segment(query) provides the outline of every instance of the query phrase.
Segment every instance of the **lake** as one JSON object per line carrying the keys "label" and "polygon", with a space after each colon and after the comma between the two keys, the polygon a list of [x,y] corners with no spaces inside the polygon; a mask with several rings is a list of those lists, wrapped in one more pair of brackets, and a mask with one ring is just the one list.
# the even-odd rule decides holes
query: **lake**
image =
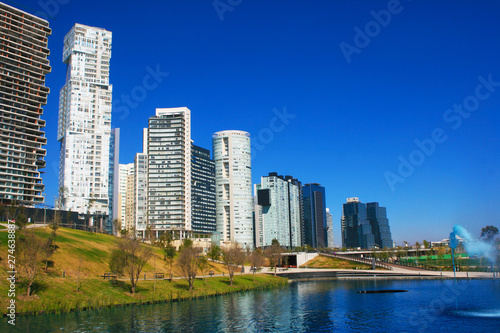
{"label": "lake", "polygon": [[[500,280],[393,280],[329,280],[321,281],[293,282],[288,286],[271,290],[255,291],[188,301],[52,315],[42,315],[34,317],[18,317],[16,327],[10,332],[224,332],[348,332],[352,331],[367,332],[500,332]],[[408,292],[388,293],[357,293],[362,290],[378,290],[383,289],[402,289]],[[5,317],[0,327],[7,327]]]}

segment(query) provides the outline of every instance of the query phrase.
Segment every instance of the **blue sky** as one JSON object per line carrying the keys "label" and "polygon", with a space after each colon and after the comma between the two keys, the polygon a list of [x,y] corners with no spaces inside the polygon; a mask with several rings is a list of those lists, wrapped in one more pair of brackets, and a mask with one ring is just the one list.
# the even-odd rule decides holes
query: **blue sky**
{"label": "blue sky", "polygon": [[[317,182],[326,187],[327,203],[333,214],[335,243],[340,244],[340,216],[347,197],[358,196],[362,202],[376,201],[387,208],[393,239],[399,244],[405,241],[440,240],[448,236],[454,224],[460,224],[477,237],[485,225],[500,225],[500,155],[500,66],[500,4],[496,1],[303,1],[279,1],[219,0],[200,1],[184,0],[125,2],[121,1],[68,0],[26,1],[4,1],[23,10],[48,14],[52,32],[49,42],[52,71],[46,78],[51,91],[43,117],[47,120],[47,166],[44,180],[49,204],[57,193],[58,143],[56,138],[59,91],[64,83],[65,66],[61,61],[64,36],[76,22],[113,31],[111,74],[114,108],[112,126],[122,128],[120,163],[129,163],[141,149],[142,129],[156,108],[186,106],[192,110],[192,137],[199,146],[211,148],[211,135],[218,130],[236,129],[250,132],[254,143],[253,183],[271,171],[292,175],[304,183]],[[137,96],[149,71],[162,72],[157,87]],[[133,106],[124,111],[125,96],[134,94]],[[410,169],[400,166],[402,159],[413,164]],[[415,140],[426,143],[426,148],[419,148]],[[453,111],[463,104],[461,114]],[[273,119],[279,115],[286,120]]]}

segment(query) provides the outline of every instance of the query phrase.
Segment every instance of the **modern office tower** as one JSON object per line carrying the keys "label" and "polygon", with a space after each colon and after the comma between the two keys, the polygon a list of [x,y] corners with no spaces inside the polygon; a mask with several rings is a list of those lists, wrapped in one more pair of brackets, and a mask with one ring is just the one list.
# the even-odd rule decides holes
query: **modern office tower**
{"label": "modern office tower", "polygon": [[326,203],[325,188],[316,183],[312,183],[310,184],[306,184],[303,188],[304,223],[304,245],[309,245],[315,248],[323,248],[327,245],[326,222]]}
{"label": "modern office tower", "polygon": [[374,237],[370,223],[367,218],[366,204],[360,202],[356,196],[352,198],[347,198],[347,203],[343,205],[343,214],[341,222],[342,234],[342,241],[343,247],[350,248],[372,249],[374,246]]}
{"label": "modern office tower", "polygon": [[126,213],[126,209],[128,205],[133,204],[129,201],[127,206],[128,180],[129,175],[133,174],[134,166],[133,162],[128,164],[119,164],[119,189],[118,193],[119,203],[119,208],[116,216],[120,219],[122,229],[125,229],[127,224]]}
{"label": "modern office tower", "polygon": [[192,231],[191,185],[191,119],[190,110],[184,106],[179,108],[172,108],[156,109],[156,116],[149,118],[148,127],[148,218],[148,222],[156,233],[157,238],[165,230],[175,230],[181,238],[185,238],[186,232]]}
{"label": "modern office tower", "polygon": [[213,151],[215,164],[216,180],[216,215],[217,231],[221,233],[221,241],[226,243],[233,242],[237,242],[244,248],[254,248],[253,223],[253,206],[251,172],[251,159],[250,134],[243,131],[229,130],[214,133],[213,138]]}
{"label": "modern office tower", "polygon": [[85,213],[108,214],[109,196],[109,171],[111,123],[112,86],[109,82],[109,67],[111,52],[112,33],[100,28],[91,27],[76,23],[64,38],[63,61],[67,66],[66,82],[60,92],[58,139],[61,143],[60,150],[60,164],[59,187],[67,189],[64,209]]}
{"label": "modern office tower", "polygon": [[334,247],[334,243],[333,224],[333,217],[331,213],[330,212],[329,208],[326,208],[326,215],[327,221],[326,225],[327,225],[326,229],[327,237],[327,247],[331,247],[330,248]]}
{"label": "modern office tower", "polygon": [[366,203],[367,214],[367,218],[370,223],[374,237],[375,246],[382,248],[391,248],[393,245],[393,243],[386,211],[386,207],[380,207],[378,202]]}
{"label": "modern office tower", "polygon": [[136,234],[141,237],[145,237],[145,233],[147,225],[147,202],[148,180],[148,156],[144,153],[136,153],[134,161],[134,180],[133,184],[134,188],[133,193],[133,225],[136,230]]}
{"label": "modern office tower", "polygon": [[108,194],[109,200],[108,213],[109,217],[106,226],[106,231],[111,234],[113,230],[113,226],[112,222],[114,219],[119,217],[118,212],[118,206],[120,205],[118,196],[119,186],[119,153],[120,131],[119,127],[111,130],[110,141],[109,166],[109,177]]}
{"label": "modern office tower", "polygon": [[277,239],[281,246],[292,247],[301,246],[301,207],[300,203],[301,199],[299,189],[301,185],[299,181],[290,176],[283,177],[272,171],[268,176],[261,177],[261,184],[255,184],[254,189],[254,194],[257,198],[255,209],[255,219],[256,247],[272,245],[273,239]]}
{"label": "modern office tower", "polygon": [[51,70],[48,59],[49,51],[47,47],[48,40],[51,30],[47,21],[2,3],[0,3],[0,19],[2,23],[0,27],[1,50],[0,57],[0,126],[2,130],[0,136],[0,202],[5,203],[15,202],[30,206],[45,202],[42,193],[44,189],[40,172],[45,166],[46,151],[43,147],[47,142],[44,131],[45,121],[40,118],[43,113],[42,106],[46,105],[49,88],[45,86],[45,77]]}
{"label": "modern office tower", "polygon": [[192,157],[191,161],[192,173],[192,226],[193,232],[200,233],[210,234],[216,231],[216,211],[215,188],[215,164],[210,155],[210,151],[192,144]]}

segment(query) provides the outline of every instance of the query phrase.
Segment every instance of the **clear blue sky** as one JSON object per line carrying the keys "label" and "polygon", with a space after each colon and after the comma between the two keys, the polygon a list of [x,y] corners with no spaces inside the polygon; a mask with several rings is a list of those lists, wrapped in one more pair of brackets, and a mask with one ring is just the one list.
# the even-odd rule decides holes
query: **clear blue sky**
{"label": "clear blue sky", "polygon": [[[477,237],[485,224],[500,226],[500,133],[500,26],[498,1],[401,1],[398,6],[392,1],[259,1],[219,0],[219,14],[211,0],[127,1],[72,0],[63,5],[54,0],[45,9],[36,1],[4,1],[29,12],[46,12],[53,32],[49,40],[52,71],[46,78],[51,91],[44,115],[47,121],[48,153],[44,179],[49,204],[57,194],[58,144],[56,137],[59,91],[64,83],[65,66],[61,61],[64,36],[76,22],[108,29],[113,32],[111,72],[114,106],[112,124],[122,131],[120,163],[129,163],[141,149],[142,129],[156,108],[186,106],[192,110],[192,137],[198,145],[211,149],[211,134],[220,130],[233,129],[249,131],[258,146],[253,163],[253,183],[271,171],[295,176],[304,183],[315,182],[326,186],[327,204],[333,213],[336,244],[340,244],[340,221],[342,206],[347,197],[358,196],[362,202],[377,201],[387,209],[393,237],[398,244],[404,241],[441,240],[449,235],[454,224],[461,224]],[[141,97],[127,115],[123,110],[123,94],[139,93],[149,68],[168,73],[156,87]],[[429,142],[437,128],[435,149],[424,154],[414,141]],[[285,108],[290,117],[287,124],[274,120],[276,110],[282,113]],[[400,156],[417,164],[410,170],[400,167]],[[389,15],[375,14],[382,23],[377,23],[371,12],[379,13],[389,8]],[[464,104],[472,112],[455,110],[452,106]],[[481,86],[480,76],[489,82]],[[364,39],[357,31],[368,34]]]}

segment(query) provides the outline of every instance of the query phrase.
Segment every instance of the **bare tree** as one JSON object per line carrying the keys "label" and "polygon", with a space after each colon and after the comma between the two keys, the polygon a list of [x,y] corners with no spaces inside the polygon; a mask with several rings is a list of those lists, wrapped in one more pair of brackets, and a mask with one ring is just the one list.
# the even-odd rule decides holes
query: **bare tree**
{"label": "bare tree", "polygon": [[126,238],[119,241],[117,249],[112,252],[110,263],[110,268],[118,274],[124,272],[129,277],[131,285],[131,293],[135,293],[137,284],[140,274],[148,260],[152,257],[153,253],[151,248],[143,245],[136,239],[128,239]]}
{"label": "bare tree", "polygon": [[248,258],[251,266],[252,266],[254,282],[255,282],[255,278],[256,270],[260,269],[264,264],[265,263],[264,256],[264,255],[261,249],[255,249],[249,256]]}
{"label": "bare tree", "polygon": [[194,280],[196,277],[197,270],[199,266],[199,256],[203,249],[191,246],[184,246],[180,252],[178,259],[178,264],[181,271],[183,275],[187,278],[188,284],[188,291],[193,289]]}
{"label": "bare tree", "polygon": [[19,244],[16,250],[16,255],[19,263],[22,269],[26,275],[27,283],[27,296],[31,296],[31,287],[36,277],[40,263],[40,260],[42,256],[43,242],[39,237],[35,235],[32,229],[30,232],[26,232],[24,236],[19,238]]}
{"label": "bare tree", "polygon": [[239,265],[243,265],[245,258],[245,254],[236,242],[230,246],[222,249],[222,259],[225,265],[228,270],[228,272],[230,279],[230,285],[233,285],[233,277],[235,272],[238,268]]}

